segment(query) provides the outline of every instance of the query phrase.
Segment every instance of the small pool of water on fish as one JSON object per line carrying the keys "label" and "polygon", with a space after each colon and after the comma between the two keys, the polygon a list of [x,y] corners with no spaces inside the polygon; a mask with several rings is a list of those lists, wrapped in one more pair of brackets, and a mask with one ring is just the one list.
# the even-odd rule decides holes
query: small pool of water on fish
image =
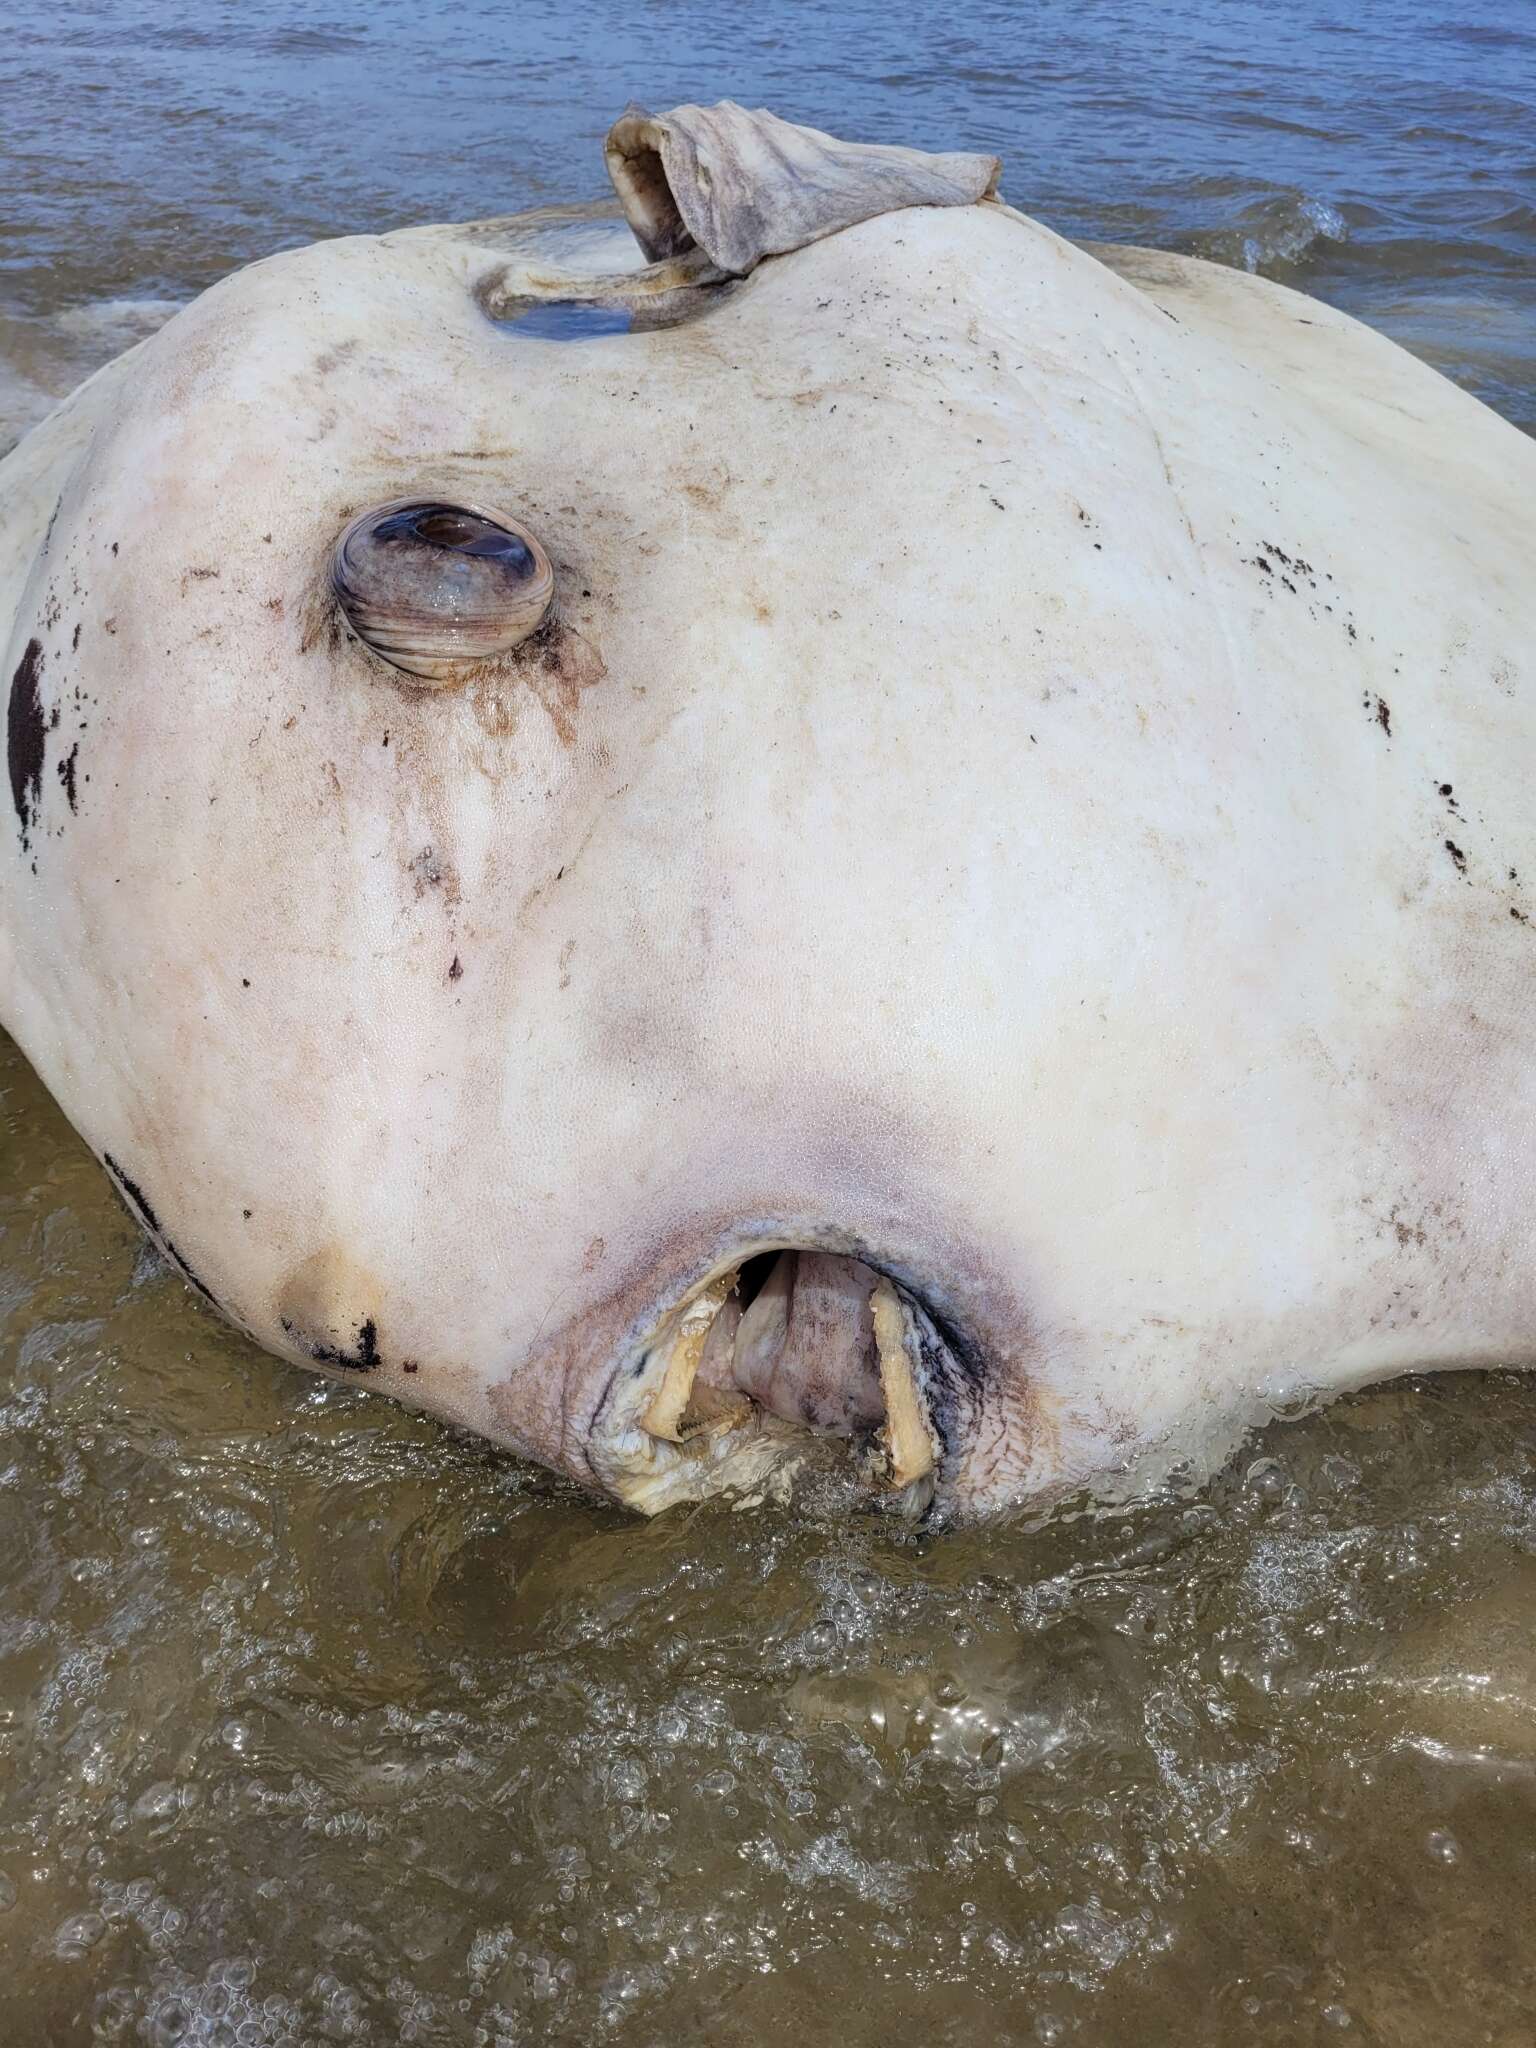
{"label": "small pool of water on fish", "polygon": [[498,319],[496,323],[519,338],[567,341],[578,341],[631,332],[635,321],[628,305],[588,300],[523,301]]}
{"label": "small pool of water on fish", "polygon": [[285,1368],[226,1331],[155,1257],[16,1051],[0,1044],[0,2040],[65,2043],[732,2044],[1105,2043],[1526,2042],[1536,2004],[1536,1630],[1536,1389],[1514,1373],[1447,1377],[1365,1394],[1264,1432],[1215,1483],[1117,1514],[925,1537],[867,1518],[706,1507],[645,1524],[392,1403]]}

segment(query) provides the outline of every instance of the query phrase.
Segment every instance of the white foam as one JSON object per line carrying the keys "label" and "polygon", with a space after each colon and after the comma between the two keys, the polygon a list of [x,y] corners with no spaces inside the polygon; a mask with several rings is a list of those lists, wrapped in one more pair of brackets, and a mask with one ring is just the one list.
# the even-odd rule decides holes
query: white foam
{"label": "white foam", "polygon": [[99,346],[115,354],[158,330],[185,302],[164,297],[114,297],[70,308],[55,315],[51,323],[58,332]]}

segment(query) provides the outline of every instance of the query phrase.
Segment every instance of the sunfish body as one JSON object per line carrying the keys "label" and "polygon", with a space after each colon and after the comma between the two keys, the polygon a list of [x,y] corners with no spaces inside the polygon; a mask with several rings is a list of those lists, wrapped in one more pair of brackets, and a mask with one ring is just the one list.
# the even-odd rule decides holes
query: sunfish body
{"label": "sunfish body", "polygon": [[1411,1369],[1536,1358],[1536,446],[1441,377],[1350,319],[1273,285],[1177,256],[1076,248],[997,200],[991,160],[860,149],[729,107],[622,120],[608,153],[629,225],[577,210],[321,243],[232,275],[83,387],[0,464],[0,607],[10,771],[0,845],[0,1016],[169,1259],[267,1349],[421,1405],[643,1507],[766,1484],[816,1442],[847,1443],[862,1483],[908,1507],[984,1513],[1220,1450],[1273,1403]]}

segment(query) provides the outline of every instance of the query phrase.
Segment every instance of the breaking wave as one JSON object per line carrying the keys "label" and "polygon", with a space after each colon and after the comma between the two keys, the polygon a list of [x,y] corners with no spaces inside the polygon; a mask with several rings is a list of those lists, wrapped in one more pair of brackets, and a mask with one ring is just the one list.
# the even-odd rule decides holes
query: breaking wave
{"label": "breaking wave", "polygon": [[155,332],[186,302],[176,297],[107,297],[41,315],[0,315],[0,456],[94,370]]}
{"label": "breaking wave", "polygon": [[101,361],[156,332],[185,302],[170,297],[114,297],[71,307],[55,315],[53,322],[58,331],[81,343],[101,351]]}
{"label": "breaking wave", "polygon": [[1328,202],[1296,193],[1283,193],[1270,196],[1245,209],[1227,226],[1197,234],[1190,239],[1191,252],[1250,273],[1265,274],[1300,264],[1321,243],[1343,243],[1348,237],[1348,228],[1342,213]]}

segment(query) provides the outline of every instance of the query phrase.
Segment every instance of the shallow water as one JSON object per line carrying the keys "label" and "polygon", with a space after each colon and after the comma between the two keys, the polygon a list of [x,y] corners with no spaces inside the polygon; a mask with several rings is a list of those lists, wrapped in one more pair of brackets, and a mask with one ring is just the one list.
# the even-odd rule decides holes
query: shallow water
{"label": "shallow water", "polygon": [[1536,1404],[1515,1374],[1418,1382],[1271,1428],[1214,1486],[1119,1515],[924,1539],[872,1517],[706,1508],[644,1524],[391,1403],[284,1368],[225,1331],[153,1254],[14,1049],[0,1039],[0,2038],[20,2042],[380,2043],[883,2044],[917,2026],[929,2042],[1283,2044],[1342,2037],[1403,2047],[1529,2042],[1536,1986],[1528,1913],[1536,1877]]}
{"label": "shallow water", "polygon": [[[711,1507],[646,1526],[392,1404],[288,1370],[223,1330],[153,1255],[7,1040],[0,1043],[0,2042],[739,2044],[936,2042],[1528,2044],[1536,2021],[1536,1638],[1536,1389],[1509,1374],[1412,1383],[1271,1428],[1214,1485],[1121,1514],[925,1539],[871,1518]],[[1514,5],[1459,23],[1408,0],[1280,12],[1248,0],[936,9],[711,4],[471,14],[430,0],[339,0],[321,11],[74,1],[8,24],[0,158],[0,446],[77,378],[233,264],[321,234],[491,213],[600,190],[599,137],[624,100],[733,96],[870,138],[1001,149],[1011,198],[1069,234],[1184,246],[1278,275],[1370,319],[1536,429],[1536,24]]]}

